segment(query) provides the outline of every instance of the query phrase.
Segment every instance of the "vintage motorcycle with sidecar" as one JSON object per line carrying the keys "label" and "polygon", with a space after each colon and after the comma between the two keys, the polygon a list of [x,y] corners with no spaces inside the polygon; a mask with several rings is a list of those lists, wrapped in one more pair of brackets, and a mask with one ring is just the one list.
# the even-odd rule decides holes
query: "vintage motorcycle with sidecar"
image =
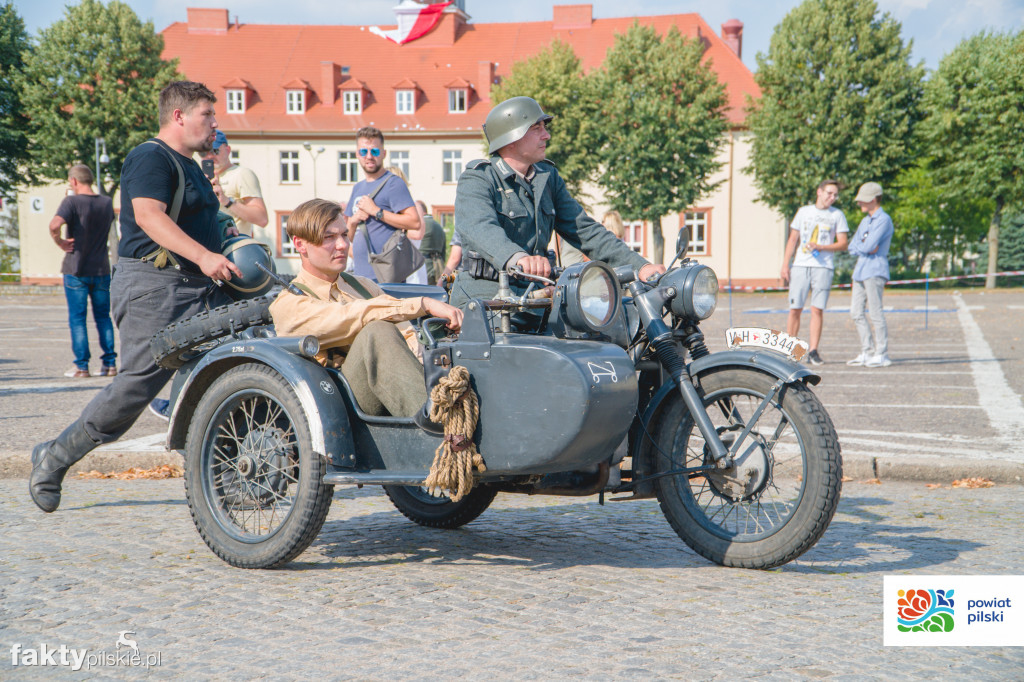
{"label": "vintage motorcycle with sidecar", "polygon": [[[398,510],[419,525],[452,530],[479,517],[499,492],[639,500],[655,497],[673,529],[695,552],[721,565],[765,569],[789,562],[813,546],[825,531],[838,505],[842,477],[840,447],[831,419],[811,388],[820,378],[797,361],[807,345],[778,332],[746,328],[727,331],[730,350],[710,353],[698,325],[715,310],[720,285],[712,269],[684,258],[654,281],[638,281],[634,271],[591,261],[567,267],[554,281],[531,281],[529,290],[550,284],[544,299],[511,293],[507,273],[502,273],[497,298],[470,302],[460,334],[442,339],[429,319],[420,324],[427,391],[455,365],[467,368],[479,405],[479,421],[473,440],[487,467],[473,477],[473,488],[459,500],[423,487],[442,436],[418,426],[411,418],[369,415],[360,410],[341,372],[316,363],[317,339],[276,337],[267,309],[269,296],[243,300],[173,324],[150,343],[159,365],[175,369],[167,446],[184,454],[187,502],[198,531],[211,550],[233,567],[268,568],[284,565],[309,547],[325,522],[335,485],[381,485]],[[386,285],[395,296],[447,296],[441,287]],[[515,315],[540,315],[539,333],[514,332]],[[685,233],[681,233],[676,262],[686,253]]]}

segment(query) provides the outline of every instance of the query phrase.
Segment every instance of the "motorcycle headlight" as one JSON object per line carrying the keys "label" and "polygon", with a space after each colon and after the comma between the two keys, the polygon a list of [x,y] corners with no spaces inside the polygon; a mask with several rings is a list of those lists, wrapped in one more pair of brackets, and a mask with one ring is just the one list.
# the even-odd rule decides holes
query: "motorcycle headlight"
{"label": "motorcycle headlight", "polygon": [[703,265],[693,265],[689,267],[682,267],[664,276],[659,283],[660,287],[671,286],[677,290],[677,294],[669,303],[670,311],[677,316],[703,321],[712,315],[716,307],[719,288],[717,277],[712,269]]}
{"label": "motorcycle headlight", "polygon": [[618,281],[609,267],[601,262],[591,261],[568,267],[559,280],[559,287],[564,285],[567,321],[575,328],[603,334],[613,325],[620,300]]}

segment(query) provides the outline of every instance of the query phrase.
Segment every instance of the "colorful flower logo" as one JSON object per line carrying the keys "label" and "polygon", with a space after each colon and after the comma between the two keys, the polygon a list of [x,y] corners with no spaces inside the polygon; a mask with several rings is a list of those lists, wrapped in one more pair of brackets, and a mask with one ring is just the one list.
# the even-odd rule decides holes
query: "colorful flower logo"
{"label": "colorful flower logo", "polygon": [[911,589],[906,591],[901,589],[898,593],[897,612],[898,628],[899,632],[950,632],[954,629],[953,609],[954,605],[953,594],[954,590]]}

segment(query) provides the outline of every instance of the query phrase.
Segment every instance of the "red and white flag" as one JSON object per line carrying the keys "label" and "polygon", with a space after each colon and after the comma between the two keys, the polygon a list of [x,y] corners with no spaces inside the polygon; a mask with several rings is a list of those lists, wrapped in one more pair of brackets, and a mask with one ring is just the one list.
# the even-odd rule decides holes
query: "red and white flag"
{"label": "red and white flag", "polygon": [[[397,28],[389,30],[382,29],[378,26],[369,27],[369,31],[375,34],[388,39],[398,44],[404,44],[418,39],[433,29],[440,19],[442,11],[453,2],[449,1],[422,6],[415,12],[403,13],[399,15],[399,23]],[[408,1],[399,6],[399,8],[408,5],[419,5]]]}

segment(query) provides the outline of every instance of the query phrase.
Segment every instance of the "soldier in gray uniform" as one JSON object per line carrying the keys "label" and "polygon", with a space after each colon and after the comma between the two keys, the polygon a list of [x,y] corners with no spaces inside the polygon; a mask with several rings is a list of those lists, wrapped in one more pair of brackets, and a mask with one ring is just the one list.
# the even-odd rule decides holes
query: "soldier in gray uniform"
{"label": "soldier in gray uniform", "polygon": [[[603,261],[613,266],[631,265],[638,269],[642,280],[666,270],[664,266],[651,264],[588,215],[568,191],[555,166],[546,160],[546,145],[550,137],[545,125],[553,118],[544,113],[536,101],[528,97],[514,97],[499,104],[490,111],[483,126],[489,145],[490,158],[470,162],[458,181],[455,205],[455,224],[463,242],[462,267],[453,285],[451,303],[462,307],[472,298],[492,299],[497,291],[498,271],[518,265],[528,274],[550,277],[551,265],[546,254],[553,232],[594,260]],[[510,283],[513,291],[522,294],[528,283],[513,277]]]}

